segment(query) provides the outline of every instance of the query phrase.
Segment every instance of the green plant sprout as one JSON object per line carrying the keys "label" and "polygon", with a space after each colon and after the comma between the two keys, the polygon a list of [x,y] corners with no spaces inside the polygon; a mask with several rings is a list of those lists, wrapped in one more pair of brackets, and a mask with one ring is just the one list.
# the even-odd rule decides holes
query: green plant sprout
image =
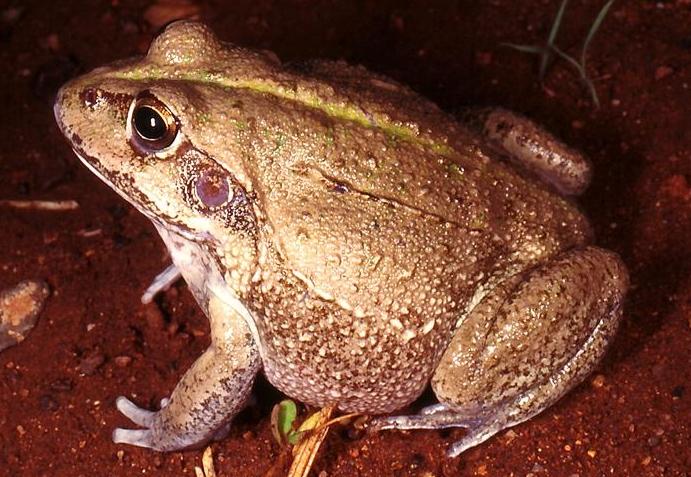
{"label": "green plant sprout", "polygon": [[297,415],[297,407],[294,401],[290,400],[284,400],[273,407],[271,418],[271,429],[274,436],[278,443],[282,445],[295,445],[299,440],[301,432],[295,429],[294,425]]}
{"label": "green plant sprout", "polygon": [[599,12],[589,30],[582,46],[580,57],[580,61],[569,55],[554,44],[569,0],[563,0],[556,15],[548,36],[545,46],[516,44],[512,43],[503,43],[503,45],[525,53],[534,54],[540,56],[539,78],[541,82],[544,78],[549,64],[555,54],[563,59],[573,66],[577,71],[583,84],[587,87],[594,103],[598,109],[601,105],[593,82],[589,77],[586,70],[586,57],[587,50],[592,40],[605,18],[615,0],[608,0]]}

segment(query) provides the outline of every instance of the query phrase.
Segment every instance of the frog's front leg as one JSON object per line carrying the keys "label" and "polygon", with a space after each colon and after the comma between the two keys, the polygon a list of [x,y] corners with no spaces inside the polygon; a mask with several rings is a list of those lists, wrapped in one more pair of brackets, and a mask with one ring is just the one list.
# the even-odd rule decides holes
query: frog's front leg
{"label": "frog's front leg", "polygon": [[442,404],[425,409],[420,415],[378,418],[372,425],[375,429],[405,429],[463,427],[468,429],[466,436],[450,448],[449,455],[454,456],[484,441],[502,429],[518,424],[541,412],[582,380],[597,364],[617,328],[621,315],[621,307],[629,277],[619,258],[613,253],[594,247],[569,251],[543,265],[508,279],[488,294],[469,314],[460,325],[439,364],[432,379],[432,388]]}
{"label": "frog's front leg", "polygon": [[212,439],[225,433],[232,419],[243,407],[250,393],[254,379],[260,367],[260,358],[257,345],[245,320],[233,309],[213,295],[208,304],[212,343],[185,374],[175,388],[169,400],[163,399],[161,408],[157,413],[141,409],[122,396],[117,399],[117,408],[136,424],[145,428],[140,430],[116,429],[113,434],[113,441],[164,451],[178,450],[199,447]]}
{"label": "frog's front leg", "polygon": [[550,183],[565,195],[580,195],[590,183],[592,172],[590,163],[580,152],[566,145],[546,130],[524,116],[501,108],[469,109],[461,116],[465,124],[507,152],[510,158]]}

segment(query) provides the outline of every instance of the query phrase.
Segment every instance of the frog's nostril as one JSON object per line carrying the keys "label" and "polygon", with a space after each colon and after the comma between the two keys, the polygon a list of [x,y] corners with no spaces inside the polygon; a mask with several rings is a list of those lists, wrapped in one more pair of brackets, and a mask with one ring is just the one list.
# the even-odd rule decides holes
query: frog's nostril
{"label": "frog's nostril", "polygon": [[99,90],[95,88],[90,87],[83,90],[80,95],[83,102],[86,107],[91,108],[95,107],[98,102],[100,98]]}

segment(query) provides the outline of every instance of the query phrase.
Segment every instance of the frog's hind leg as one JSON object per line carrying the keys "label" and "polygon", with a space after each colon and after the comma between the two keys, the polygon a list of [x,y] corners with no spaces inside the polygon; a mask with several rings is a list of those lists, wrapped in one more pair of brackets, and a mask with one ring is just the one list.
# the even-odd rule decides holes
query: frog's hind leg
{"label": "frog's hind leg", "polygon": [[432,380],[432,388],[442,404],[427,408],[420,415],[377,418],[371,425],[376,429],[406,429],[463,427],[468,429],[466,436],[449,449],[449,455],[454,456],[484,441],[502,429],[519,424],[549,407],[593,370],[617,328],[621,315],[621,307],[628,281],[627,273],[618,256],[594,246],[567,252],[543,265],[508,279],[488,294],[462,322],[439,364]]}
{"label": "frog's hind leg", "polygon": [[546,130],[522,115],[500,108],[467,109],[461,116],[462,121],[469,127],[506,151],[511,159],[534,173],[566,195],[579,195],[588,187],[592,175],[590,163],[581,153],[567,146]]}

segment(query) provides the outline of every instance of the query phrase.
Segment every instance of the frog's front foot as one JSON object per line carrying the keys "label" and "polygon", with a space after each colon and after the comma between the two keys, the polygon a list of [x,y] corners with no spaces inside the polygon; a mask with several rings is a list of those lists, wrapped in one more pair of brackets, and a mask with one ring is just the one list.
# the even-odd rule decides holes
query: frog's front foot
{"label": "frog's front foot", "polygon": [[161,402],[161,410],[154,412],[140,408],[124,397],[119,397],[116,402],[117,409],[142,429],[115,429],[112,441],[162,451],[167,451],[197,448],[212,440],[225,436],[229,430],[232,419],[244,406],[249,396],[254,379],[261,363],[257,346],[245,321],[215,296],[209,302],[209,313],[211,324],[212,343],[185,374],[177,385],[170,398],[164,398]]}
{"label": "frog's front foot", "polygon": [[[135,424],[145,429],[129,429],[117,428],[113,431],[112,438],[114,443],[119,443],[132,445],[160,450],[166,450],[157,436],[164,434],[157,425],[160,420],[156,420],[157,412],[147,410],[139,407],[123,396],[116,398],[116,406],[118,410]],[[161,402],[161,408],[164,409],[169,400],[164,398]]]}
{"label": "frog's front foot", "polygon": [[154,278],[151,284],[146,289],[141,298],[141,303],[146,304],[151,303],[156,295],[169,289],[175,282],[181,278],[181,274],[180,271],[175,264],[171,264]]}
{"label": "frog's front foot", "polygon": [[[145,429],[129,429],[117,428],[113,431],[112,439],[115,444],[125,444],[148,448],[161,451],[196,448],[204,444],[206,440],[197,441],[192,434],[180,436],[176,439],[166,438],[172,434],[161,425],[166,420],[158,416],[170,402],[170,398],[163,398],[160,405],[162,411],[155,412],[141,408],[122,395],[116,399],[116,406],[118,410],[135,424]],[[227,422],[212,433],[209,440],[220,440],[227,436],[231,423]]]}

